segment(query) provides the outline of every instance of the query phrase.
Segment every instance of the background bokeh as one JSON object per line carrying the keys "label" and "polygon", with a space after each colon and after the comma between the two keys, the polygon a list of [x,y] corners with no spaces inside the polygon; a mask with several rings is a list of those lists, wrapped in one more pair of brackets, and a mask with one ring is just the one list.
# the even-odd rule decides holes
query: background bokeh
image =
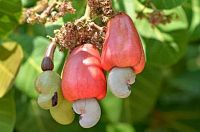
{"label": "background bokeh", "polygon": [[[46,48],[49,42],[46,36],[53,36],[53,30],[57,29],[67,21],[72,21],[82,16],[85,10],[86,0],[73,0],[73,5],[77,11],[75,15],[67,15],[53,23],[48,23],[44,25],[36,24],[32,25],[20,22],[22,12],[22,8],[33,6],[37,0],[0,0],[0,132],[68,132],[80,132],[84,131],[93,132],[150,132],[200,132],[200,0],[150,0],[157,9],[161,10],[166,14],[173,14],[177,17],[173,17],[171,22],[167,24],[159,24],[154,26],[146,19],[136,19],[137,12],[142,10],[147,0],[113,0],[113,6],[116,11],[123,11],[130,15],[142,39],[145,50],[147,63],[143,72],[137,76],[135,84],[132,87],[132,93],[130,97],[126,99],[119,99],[113,96],[109,91],[105,99],[101,101],[102,115],[100,122],[94,127],[90,129],[84,129],[79,126],[78,121],[78,115],[71,125],[64,126],[57,123],[53,120],[48,111],[43,110],[39,108],[36,102],[37,94],[34,87],[35,78],[41,73],[40,64]],[[57,50],[54,57],[55,69],[60,74],[67,54]],[[146,12],[152,12],[152,7],[145,7]]]}

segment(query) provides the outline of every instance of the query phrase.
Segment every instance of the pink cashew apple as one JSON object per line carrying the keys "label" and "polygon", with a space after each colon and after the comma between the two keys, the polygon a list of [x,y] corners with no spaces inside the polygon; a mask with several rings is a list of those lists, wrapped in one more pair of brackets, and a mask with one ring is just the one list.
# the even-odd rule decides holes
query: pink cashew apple
{"label": "pink cashew apple", "polygon": [[136,74],[140,73],[144,69],[145,63],[145,57],[141,41],[138,33],[135,27],[133,22],[129,16],[124,13],[120,13],[115,16],[108,21],[107,25],[107,29],[105,39],[103,46],[101,57],[101,63],[104,70],[109,71],[110,71],[108,77],[108,84],[111,91],[114,95],[121,98],[125,98],[129,96],[131,92],[130,89],[130,85],[134,83]]}
{"label": "pink cashew apple", "polygon": [[81,115],[80,121],[79,122],[81,126],[85,128],[89,128],[93,126],[99,121],[101,113],[100,107],[96,99],[100,100],[104,98],[106,94],[106,81],[105,76],[102,69],[100,61],[100,56],[98,51],[93,45],[89,44],[85,44],[75,48],[70,55],[64,66],[62,80],[62,89],[64,97],[68,100],[72,102],[73,102],[73,108],[76,113]]}

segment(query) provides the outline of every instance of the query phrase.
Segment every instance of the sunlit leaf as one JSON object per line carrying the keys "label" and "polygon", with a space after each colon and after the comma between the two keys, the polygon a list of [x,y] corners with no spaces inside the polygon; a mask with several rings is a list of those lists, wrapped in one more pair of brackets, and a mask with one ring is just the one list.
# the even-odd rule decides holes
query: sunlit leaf
{"label": "sunlit leaf", "polygon": [[194,42],[199,40],[200,38],[200,14],[199,16],[200,12],[200,1],[196,0],[192,0],[190,1],[186,1],[188,2],[184,4],[183,7],[186,13],[188,21],[190,22],[189,33],[190,31],[190,41]]}
{"label": "sunlit leaf", "polygon": [[0,45],[0,98],[3,97],[10,88],[12,85],[19,68],[20,65],[23,58],[23,53],[22,49],[20,45],[14,42],[7,42]]}
{"label": "sunlit leaf", "polygon": [[172,37],[173,41],[169,40],[159,40],[148,38],[144,38],[144,40],[146,48],[147,64],[148,62],[151,66],[152,65],[160,67],[168,67],[174,64],[183,56],[185,52],[187,47],[188,35],[186,30],[180,30],[176,31],[170,32],[171,36],[169,37]]}
{"label": "sunlit leaf", "polygon": [[4,97],[0,99],[0,130],[3,132],[13,132],[13,130],[16,118],[15,103],[13,95],[14,95],[13,92],[14,91],[10,91],[9,93],[4,96]]}
{"label": "sunlit leaf", "polygon": [[164,12],[167,14],[171,14],[172,18],[170,23],[164,24],[160,24],[159,27],[161,30],[167,32],[176,30],[187,29],[189,28],[188,20],[187,19],[186,14],[182,7],[177,7],[179,8],[172,9]]}

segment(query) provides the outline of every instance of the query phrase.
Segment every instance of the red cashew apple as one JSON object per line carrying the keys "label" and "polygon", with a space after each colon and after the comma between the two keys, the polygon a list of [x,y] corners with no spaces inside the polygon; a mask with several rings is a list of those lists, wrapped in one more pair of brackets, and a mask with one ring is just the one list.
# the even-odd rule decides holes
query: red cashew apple
{"label": "red cashew apple", "polygon": [[64,97],[68,100],[72,102],[73,102],[73,107],[74,111],[78,114],[82,114],[79,122],[82,127],[87,128],[94,126],[98,121],[100,119],[101,111],[98,103],[96,99],[102,99],[105,97],[106,93],[106,81],[104,73],[103,73],[100,61],[100,56],[98,51],[93,45],[89,44],[84,44],[74,49],[67,60],[66,59],[65,65],[63,70],[62,83],[62,89]]}
{"label": "red cashew apple", "polygon": [[101,58],[101,62],[102,66],[106,71],[110,71],[108,77],[108,84],[110,88],[112,93],[116,96],[121,98],[125,98],[129,96],[131,92],[130,89],[130,85],[134,83],[136,74],[140,73],[144,69],[145,63],[145,58],[143,49],[139,35],[135,27],[133,22],[129,16],[124,13],[120,13],[110,19],[107,25],[107,29],[105,39],[103,46]]}

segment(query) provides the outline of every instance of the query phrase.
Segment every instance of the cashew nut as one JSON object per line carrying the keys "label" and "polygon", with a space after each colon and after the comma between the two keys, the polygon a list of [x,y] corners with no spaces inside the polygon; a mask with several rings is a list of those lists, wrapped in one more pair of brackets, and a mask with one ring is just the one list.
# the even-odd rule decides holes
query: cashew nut
{"label": "cashew nut", "polygon": [[101,114],[101,110],[99,105],[96,99],[95,98],[92,98],[88,99],[84,99],[78,100],[73,103],[73,110],[78,114],[80,114],[80,118],[79,123],[83,128],[89,128],[94,126],[95,125],[96,125],[100,118]]}
{"label": "cashew nut", "polygon": [[124,98],[128,97],[131,93],[130,86],[132,84],[136,81],[135,80],[136,75],[131,68],[122,68],[117,67],[113,68],[109,73],[108,78],[108,85],[111,91],[115,96],[120,98]]}

